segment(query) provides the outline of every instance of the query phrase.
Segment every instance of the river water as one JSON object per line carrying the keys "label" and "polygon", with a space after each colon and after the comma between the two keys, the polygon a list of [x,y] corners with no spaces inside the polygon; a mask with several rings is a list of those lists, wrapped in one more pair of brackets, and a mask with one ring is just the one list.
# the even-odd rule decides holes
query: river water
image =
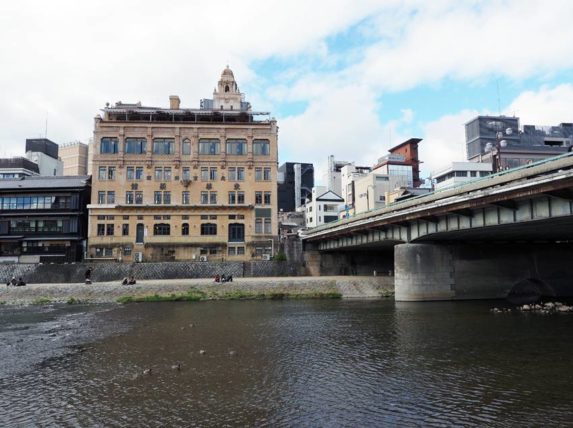
{"label": "river water", "polygon": [[[396,303],[392,301],[223,301],[184,303],[154,303],[108,306],[0,307],[0,426],[219,426],[385,426],[389,425],[428,426],[560,426],[573,424],[573,314],[547,315],[517,313],[491,314],[492,302]],[[171,367],[180,363],[180,371]]]}

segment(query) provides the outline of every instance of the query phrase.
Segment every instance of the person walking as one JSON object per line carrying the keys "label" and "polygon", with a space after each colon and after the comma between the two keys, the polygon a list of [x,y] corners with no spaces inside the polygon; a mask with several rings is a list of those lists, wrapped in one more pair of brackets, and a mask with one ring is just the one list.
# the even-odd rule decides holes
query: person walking
{"label": "person walking", "polygon": [[87,284],[91,284],[92,282],[91,280],[92,268],[90,267],[86,270],[85,275],[85,283]]}

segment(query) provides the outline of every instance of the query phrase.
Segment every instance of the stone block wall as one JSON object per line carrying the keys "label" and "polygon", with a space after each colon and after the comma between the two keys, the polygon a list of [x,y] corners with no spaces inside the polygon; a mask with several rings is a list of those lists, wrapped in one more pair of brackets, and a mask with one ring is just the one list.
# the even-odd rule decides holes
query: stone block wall
{"label": "stone block wall", "polygon": [[93,267],[92,280],[96,282],[116,281],[132,275],[137,279],[172,279],[195,278],[212,278],[219,274],[232,275],[236,277],[264,277],[287,276],[300,276],[306,274],[303,267],[299,264],[287,262],[261,261],[253,261],[251,262],[174,262],[152,263],[123,263],[109,262],[65,264],[0,264],[0,279],[5,285],[13,276],[17,278],[22,277],[26,283],[72,283],[83,282],[85,273],[88,267]]}

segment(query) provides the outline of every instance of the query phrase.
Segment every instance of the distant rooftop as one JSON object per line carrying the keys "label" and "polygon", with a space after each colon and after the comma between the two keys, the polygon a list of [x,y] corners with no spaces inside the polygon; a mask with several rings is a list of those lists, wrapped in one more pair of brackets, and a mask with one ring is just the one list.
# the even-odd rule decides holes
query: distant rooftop
{"label": "distant rooftop", "polygon": [[0,180],[0,190],[11,190],[34,189],[44,189],[81,188],[90,184],[91,176],[29,176],[15,179],[8,179]]}
{"label": "distant rooftop", "polygon": [[12,158],[0,158],[0,169],[10,169],[19,168],[28,170],[35,173],[39,173],[39,168],[37,164],[24,157],[14,157]]}

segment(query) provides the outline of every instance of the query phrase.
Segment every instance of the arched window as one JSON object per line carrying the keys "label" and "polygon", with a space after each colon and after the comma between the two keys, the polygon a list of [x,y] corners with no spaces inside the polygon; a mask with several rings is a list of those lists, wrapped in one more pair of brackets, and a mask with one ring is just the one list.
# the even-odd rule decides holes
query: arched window
{"label": "arched window", "polygon": [[159,223],[154,225],[154,235],[170,235],[170,225],[168,224],[163,223]]}
{"label": "arched window", "polygon": [[205,223],[201,224],[201,235],[217,235],[217,224],[209,223]]}
{"label": "arched window", "polygon": [[229,85],[226,85],[225,88],[226,89],[223,91],[228,92],[230,91]]}
{"label": "arched window", "polygon": [[188,236],[189,234],[189,225],[188,223],[184,223],[183,222],[181,231],[183,236]]}

